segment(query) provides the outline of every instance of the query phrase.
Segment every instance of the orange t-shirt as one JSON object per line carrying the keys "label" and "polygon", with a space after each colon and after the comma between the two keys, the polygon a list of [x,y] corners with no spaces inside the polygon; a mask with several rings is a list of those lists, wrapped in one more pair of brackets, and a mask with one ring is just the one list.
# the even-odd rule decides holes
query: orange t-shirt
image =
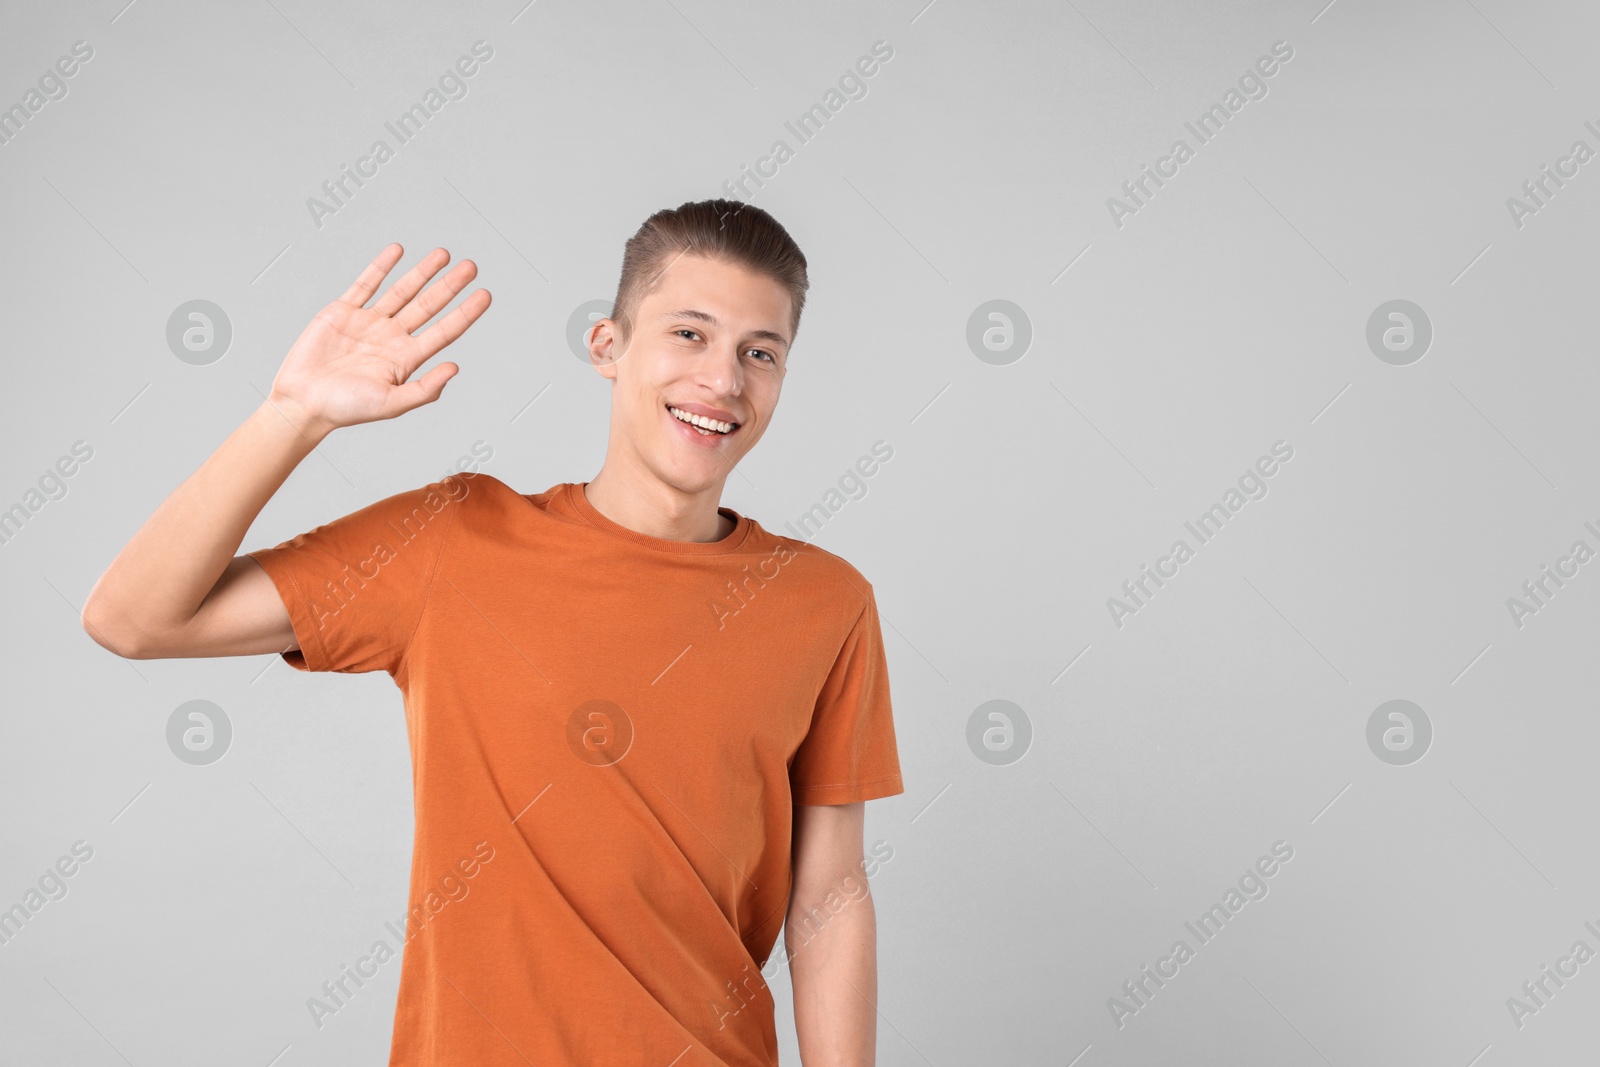
{"label": "orange t-shirt", "polygon": [[772,998],[760,974],[783,923],[791,882],[792,805],[848,803],[902,793],[883,642],[872,587],[848,561],[810,544],[774,534],[727,507],[735,530],[717,543],[657,539],[606,519],[572,482],[527,496],[482,473],[457,475],[391,497],[251,555],[268,573],[286,604],[300,648],[283,656],[304,671],[389,672],[403,693],[414,775],[415,841],[390,1067],[584,1067],[628,1063],[681,1067],[771,1067],[778,1062]]}

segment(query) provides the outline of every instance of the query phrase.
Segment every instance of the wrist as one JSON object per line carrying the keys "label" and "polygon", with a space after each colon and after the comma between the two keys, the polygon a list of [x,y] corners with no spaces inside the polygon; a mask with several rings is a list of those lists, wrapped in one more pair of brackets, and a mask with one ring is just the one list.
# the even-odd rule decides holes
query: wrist
{"label": "wrist", "polygon": [[300,438],[313,448],[328,436],[335,427],[309,412],[297,401],[282,394],[272,393],[261,405],[260,410],[268,418],[280,425],[287,425]]}

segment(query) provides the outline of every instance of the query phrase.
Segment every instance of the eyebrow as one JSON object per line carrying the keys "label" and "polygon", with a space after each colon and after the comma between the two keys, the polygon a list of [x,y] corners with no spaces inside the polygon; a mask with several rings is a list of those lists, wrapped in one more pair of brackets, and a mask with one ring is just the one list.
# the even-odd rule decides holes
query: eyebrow
{"label": "eyebrow", "polygon": [[[717,319],[708,313],[694,309],[680,309],[659,315],[658,322],[674,318],[687,318],[703,322],[714,327],[720,325]],[[750,337],[766,340],[781,345],[786,351],[790,346],[790,342],[780,334],[767,329],[758,329],[750,332]]]}

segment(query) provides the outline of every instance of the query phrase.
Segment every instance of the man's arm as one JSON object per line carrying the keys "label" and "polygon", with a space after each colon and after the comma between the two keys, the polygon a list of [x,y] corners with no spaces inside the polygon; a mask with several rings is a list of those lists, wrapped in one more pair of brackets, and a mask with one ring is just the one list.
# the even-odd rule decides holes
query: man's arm
{"label": "man's arm", "polygon": [[450,259],[438,248],[403,277],[371,308],[364,307],[402,254],[394,243],[381,252],[344,294],[316,315],[285,358],[266,401],[153,513],[97,581],[82,610],[83,627],[98,644],[127,659],[238,655],[288,651],[298,647],[288,612],[271,580],[255,561],[235,554],[251,524],[298,463],[337,427],[390,418],[436,399],[459,367],[445,362],[414,381],[406,380],[422,363],[458,337],[489,306],[489,294],[481,289],[419,337],[410,336],[473,279],[477,268],[468,260],[418,297],[423,285]]}
{"label": "man's arm", "polygon": [[875,1060],[876,1019],[876,924],[872,899],[864,871],[863,846],[864,802],[839,805],[795,805],[792,886],[784,930],[785,948],[789,958],[797,1035],[804,1067],[873,1067]]}

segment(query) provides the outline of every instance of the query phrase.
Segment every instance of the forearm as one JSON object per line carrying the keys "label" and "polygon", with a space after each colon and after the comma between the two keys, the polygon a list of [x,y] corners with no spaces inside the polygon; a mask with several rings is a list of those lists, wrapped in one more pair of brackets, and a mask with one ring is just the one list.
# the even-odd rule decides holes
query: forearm
{"label": "forearm", "polygon": [[237,551],[252,522],[298,464],[328,432],[305,417],[289,400],[264,401],[189,478],[174,490],[127,543],[93,587],[84,608],[84,617],[102,634],[122,639],[177,629],[193,617]]}
{"label": "forearm", "polygon": [[873,1067],[875,1060],[877,984],[875,911],[869,892],[857,900],[848,899],[836,914],[827,915],[820,925],[813,922],[820,908],[804,913],[792,910],[784,928],[792,982],[796,1029],[803,1067]]}

